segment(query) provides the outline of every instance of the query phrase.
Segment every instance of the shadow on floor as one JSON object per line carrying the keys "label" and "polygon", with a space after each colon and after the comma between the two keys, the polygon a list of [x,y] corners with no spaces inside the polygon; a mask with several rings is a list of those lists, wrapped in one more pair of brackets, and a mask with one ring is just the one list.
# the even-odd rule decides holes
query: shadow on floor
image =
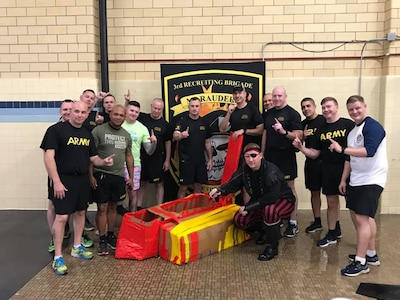
{"label": "shadow on floor", "polygon": [[0,240],[2,241],[0,249],[0,299],[8,299],[45,266],[51,261],[52,257],[47,251],[47,247],[42,247],[49,242],[49,230],[46,221],[46,211],[30,211],[9,210],[5,211],[0,211]]}
{"label": "shadow on floor", "polygon": [[[51,262],[53,255],[49,253],[47,249],[50,239],[46,218],[46,211],[20,210],[5,210],[0,212],[0,240],[2,241],[0,249],[0,299],[8,299],[20,289],[33,277],[42,269]],[[64,240],[63,249],[72,242],[72,236],[68,239]],[[89,212],[91,218],[93,213]]]}

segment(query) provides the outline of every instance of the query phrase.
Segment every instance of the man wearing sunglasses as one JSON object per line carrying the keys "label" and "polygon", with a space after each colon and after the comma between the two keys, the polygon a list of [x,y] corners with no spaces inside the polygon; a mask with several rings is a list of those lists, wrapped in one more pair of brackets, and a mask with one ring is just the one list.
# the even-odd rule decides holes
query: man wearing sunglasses
{"label": "man wearing sunglasses", "polygon": [[243,154],[245,164],[236,171],[228,182],[220,187],[212,189],[209,194],[212,198],[222,195],[233,193],[244,187],[247,192],[250,196],[250,201],[241,207],[235,215],[233,220],[236,226],[251,233],[256,231],[265,236],[266,248],[262,251],[258,257],[259,260],[266,261],[273,259],[278,254],[279,240],[281,238],[280,227],[280,219],[288,219],[294,208],[295,201],[295,197],[291,189],[284,178],[283,174],[276,165],[265,160],[261,151],[260,146],[254,143],[249,143],[244,147]]}

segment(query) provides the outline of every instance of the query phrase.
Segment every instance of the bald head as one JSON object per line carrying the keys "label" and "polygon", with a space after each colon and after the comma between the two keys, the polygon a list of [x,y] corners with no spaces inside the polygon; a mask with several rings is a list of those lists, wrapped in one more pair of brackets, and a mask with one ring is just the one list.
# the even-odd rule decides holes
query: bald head
{"label": "bald head", "polygon": [[287,97],[285,88],[281,87],[275,87],[272,92],[272,96],[274,105],[278,110],[281,109],[287,105]]}
{"label": "bald head", "polygon": [[77,101],[72,104],[72,110],[71,108],[70,118],[69,122],[75,127],[80,128],[88,116],[89,112],[88,104],[82,101]]}
{"label": "bald head", "polygon": [[110,115],[109,113],[110,119],[110,123],[112,127],[116,128],[120,128],[122,124],[125,120],[126,116],[126,108],[123,106],[119,104],[116,104],[111,110]]}

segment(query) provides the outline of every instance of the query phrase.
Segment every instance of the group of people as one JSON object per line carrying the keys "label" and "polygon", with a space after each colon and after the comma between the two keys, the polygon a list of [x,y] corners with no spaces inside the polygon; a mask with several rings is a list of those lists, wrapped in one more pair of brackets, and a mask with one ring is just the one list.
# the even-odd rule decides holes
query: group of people
{"label": "group of people", "polygon": [[[324,247],[335,244],[342,236],[339,220],[339,195],[345,196],[346,204],[357,233],[357,245],[356,254],[349,254],[350,264],[341,270],[341,274],[347,276],[357,276],[370,271],[368,265],[379,265],[380,261],[375,249],[376,228],[375,217],[380,196],[386,183],[388,165],[386,150],[386,133],[382,126],[367,114],[366,104],[362,96],[356,95],[349,97],[345,105],[352,120],[340,117],[338,102],[334,97],[326,97],[321,101],[322,115],[316,113],[316,104],[312,98],[304,98],[301,102],[301,109],[305,119],[301,122],[299,114],[286,103],[286,92],[284,88],[278,87],[264,97],[263,123],[258,122],[246,111],[246,117],[239,117],[245,106],[242,101],[247,92],[239,87],[234,92],[234,99],[238,106],[229,108],[222,127],[226,130],[230,124],[235,135],[260,135],[258,128],[262,128],[262,138],[261,145],[253,141],[245,143],[242,153],[243,163],[226,184],[211,190],[210,196],[214,198],[232,193],[241,189],[246,193],[243,204],[234,217],[234,223],[251,234],[258,232],[257,244],[267,244],[257,259],[267,261],[278,255],[279,240],[282,236],[279,228],[282,220],[290,220],[283,236],[291,238],[299,232],[296,219],[298,198],[294,186],[294,180],[297,176],[296,152],[300,151],[306,156],[305,169],[305,186],[311,193],[311,203],[314,216],[314,220],[306,229],[307,234],[322,230],[321,215],[321,192],[326,196],[328,205],[327,214],[328,231],[324,238],[318,241],[317,246]],[[240,128],[237,128],[238,120],[249,121]],[[235,92],[243,94],[235,98]]]}
{"label": "group of people", "polygon": [[[287,226],[283,233],[286,238],[294,238],[298,232],[297,213],[298,199],[294,182],[297,172],[296,152],[302,152],[306,157],[305,168],[305,185],[310,191],[314,220],[305,230],[310,233],[322,230],[321,213],[321,191],[326,196],[328,205],[327,218],[328,230],[326,236],[317,243],[320,248],[335,244],[342,236],[339,220],[339,195],[346,195],[346,205],[350,210],[357,233],[357,253],[348,257],[353,262],[340,271],[343,275],[354,276],[369,272],[368,265],[380,265],[375,246],[376,225],[374,220],[380,195],[385,185],[387,168],[385,131],[379,123],[367,115],[364,99],[360,96],[351,96],[346,103],[349,114],[354,121],[339,117],[337,100],[331,97],[321,99],[322,115],[316,113],[316,104],[312,98],[304,98],[301,102],[301,109],[305,118],[302,122],[300,114],[287,104],[286,90],[282,87],[277,87],[263,97],[264,109],[262,115],[256,106],[247,101],[247,90],[241,85],[236,85],[232,90],[233,103],[228,106],[226,114],[218,126],[221,132],[231,131],[234,139],[243,134],[242,153],[238,169],[227,183],[210,191],[210,196],[226,195],[241,190],[241,207],[234,217],[234,224],[252,234],[258,232],[256,244],[267,244],[257,259],[267,261],[278,255],[282,221],[287,220]],[[69,214],[73,214],[74,240],[71,256],[89,260],[94,254],[85,249],[82,236],[88,202],[97,202],[96,224],[99,236],[98,255],[108,255],[108,248],[115,249],[117,240],[114,234],[117,213],[140,210],[143,205],[146,183],[155,183],[157,204],[162,203],[164,198],[164,172],[170,168],[171,141],[177,142],[179,157],[179,187],[177,198],[183,198],[191,185],[195,194],[202,191],[202,184],[207,183],[207,172],[212,169],[211,129],[200,115],[201,99],[194,97],[188,100],[188,113],[181,117],[172,128],[162,116],[164,101],[158,97],[152,101],[149,114],[140,112],[140,102],[130,100],[130,91],[125,96],[125,105],[116,104],[115,97],[108,93],[85,90],[78,101],[63,101],[60,108],[60,122],[49,127],[40,146],[44,151],[44,160],[48,176],[49,203],[48,220],[55,254],[53,268],[56,274],[64,274],[68,272],[62,257],[62,243]],[[100,113],[93,110],[97,100],[102,100],[104,111]],[[128,194],[129,201],[128,208],[124,208],[123,203]]]}
{"label": "group of people", "polygon": [[301,109],[306,118],[302,121],[304,132],[304,140],[296,137],[293,142],[293,146],[306,155],[305,168],[305,179],[306,187],[311,193],[311,204],[315,220],[306,228],[306,232],[310,233],[322,230],[321,217],[321,203],[320,190],[327,197],[327,217],[328,231],[324,238],[318,241],[318,246],[323,247],[336,244],[342,236],[339,220],[340,207],[339,200],[340,195],[345,196],[346,206],[350,210],[350,214],[357,233],[357,253],[349,255],[350,264],[341,270],[342,274],[348,276],[356,276],[370,271],[368,265],[380,265],[380,261],[375,249],[376,225],[374,218],[377,211],[379,199],[386,182],[388,166],[386,148],[386,134],[382,125],[368,115],[365,102],[362,96],[354,95],[347,99],[346,104],[348,113],[352,120],[340,117],[338,112],[339,108],[337,100],[332,97],[326,97],[321,100],[322,115],[317,115],[315,101],[310,98],[304,98],[301,102]]}
{"label": "group of people", "polygon": [[[86,249],[93,246],[93,242],[84,234],[86,211],[90,203],[97,202],[96,224],[99,237],[98,255],[107,255],[109,248],[116,249],[117,240],[114,233],[118,210],[120,214],[141,209],[146,182],[155,183],[157,204],[162,203],[164,196],[163,176],[170,163],[172,131],[162,116],[164,101],[158,97],[151,102],[150,114],[140,113],[140,102],[130,100],[129,90],[125,96],[127,105],[117,104],[114,96],[109,93],[101,92],[96,95],[94,91],[89,89],[82,92],[79,101],[65,100],[60,105],[60,121],[47,129],[40,146],[44,154],[44,162],[48,175],[48,197],[49,201],[48,220],[51,236],[49,252],[54,252],[53,268],[55,273],[59,275],[67,274],[68,270],[62,256],[62,247],[63,239],[68,231],[69,215],[73,215],[74,238],[71,256],[90,260],[94,254]],[[102,101],[104,110],[100,112],[93,110],[98,99]],[[128,210],[122,206],[127,194],[129,198]]]}

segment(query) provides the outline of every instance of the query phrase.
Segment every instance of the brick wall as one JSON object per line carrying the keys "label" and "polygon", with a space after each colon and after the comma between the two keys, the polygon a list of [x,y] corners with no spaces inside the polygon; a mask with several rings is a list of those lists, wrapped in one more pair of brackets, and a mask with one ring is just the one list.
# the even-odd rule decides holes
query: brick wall
{"label": "brick wall", "polygon": [[94,0],[56,0],[38,0],[34,1],[24,0],[1,0],[0,5],[0,66],[1,78],[71,78],[84,77],[95,78],[99,76],[98,59],[98,9]]}

